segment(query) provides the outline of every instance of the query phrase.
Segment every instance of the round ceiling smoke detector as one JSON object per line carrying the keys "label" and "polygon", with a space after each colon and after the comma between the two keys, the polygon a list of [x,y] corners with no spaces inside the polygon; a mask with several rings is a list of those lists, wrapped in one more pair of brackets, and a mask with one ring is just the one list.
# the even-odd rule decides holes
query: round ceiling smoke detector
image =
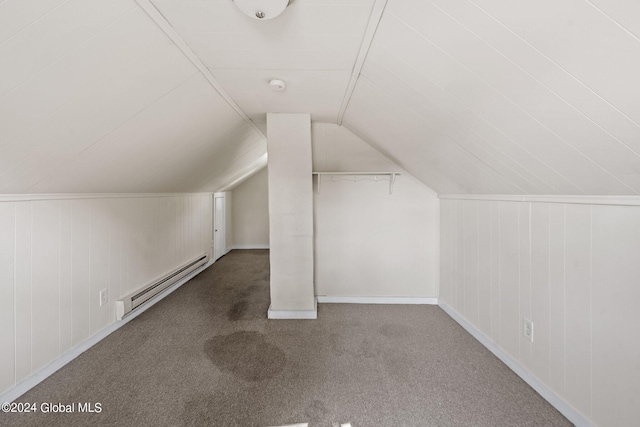
{"label": "round ceiling smoke detector", "polygon": [[269,84],[274,91],[282,91],[286,88],[286,84],[285,81],[278,79],[273,79],[269,81]]}
{"label": "round ceiling smoke detector", "polygon": [[286,8],[289,4],[289,0],[234,0],[234,2],[239,9],[246,15],[258,20],[267,20],[272,19],[280,15]]}

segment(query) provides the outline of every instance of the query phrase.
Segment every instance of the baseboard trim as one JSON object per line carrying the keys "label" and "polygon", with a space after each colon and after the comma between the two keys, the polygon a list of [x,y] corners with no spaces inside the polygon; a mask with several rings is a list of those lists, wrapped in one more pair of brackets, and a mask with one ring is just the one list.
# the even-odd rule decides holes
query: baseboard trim
{"label": "baseboard trim", "polygon": [[262,249],[270,249],[270,248],[269,244],[264,245],[258,244],[254,245],[234,245],[231,249],[238,250],[243,250]]}
{"label": "baseboard trim", "polygon": [[273,310],[270,305],[268,311],[268,319],[317,319],[317,305],[318,301],[317,298],[314,298],[314,308],[311,310]]}
{"label": "baseboard trim", "polygon": [[569,420],[578,427],[592,427],[593,425],[586,417],[572,407],[553,391],[535,377],[485,335],[477,329],[456,311],[443,302],[439,302],[439,306],[455,321],[504,363]]}
{"label": "baseboard trim", "polygon": [[395,304],[418,305],[438,305],[438,298],[428,297],[381,297],[359,296],[319,296],[317,298],[318,303],[336,303],[359,304]]}
{"label": "baseboard trim", "polygon": [[98,332],[64,353],[54,360],[0,395],[0,402],[12,402],[40,383],[103,339],[135,318],[186,283],[198,274],[203,271],[215,262],[211,259],[209,262],[166,289],[146,302],[137,309],[129,314],[121,320],[110,324]]}

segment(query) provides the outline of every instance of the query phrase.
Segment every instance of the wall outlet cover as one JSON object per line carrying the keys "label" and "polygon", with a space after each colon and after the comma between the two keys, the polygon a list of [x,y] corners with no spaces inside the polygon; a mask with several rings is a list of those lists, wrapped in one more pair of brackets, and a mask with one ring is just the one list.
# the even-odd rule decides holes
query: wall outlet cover
{"label": "wall outlet cover", "polygon": [[102,306],[108,303],[108,289],[104,289],[100,291],[99,296],[99,306]]}

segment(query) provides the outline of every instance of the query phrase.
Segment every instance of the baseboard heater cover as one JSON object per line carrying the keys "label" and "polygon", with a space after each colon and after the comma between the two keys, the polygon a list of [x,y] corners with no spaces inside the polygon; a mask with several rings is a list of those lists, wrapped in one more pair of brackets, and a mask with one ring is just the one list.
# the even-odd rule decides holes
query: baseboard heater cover
{"label": "baseboard heater cover", "polygon": [[122,320],[125,316],[150,299],[181,279],[207,263],[209,258],[208,254],[204,254],[190,261],[162,277],[148,284],[139,290],[132,293],[117,301],[116,302],[116,312],[117,320]]}

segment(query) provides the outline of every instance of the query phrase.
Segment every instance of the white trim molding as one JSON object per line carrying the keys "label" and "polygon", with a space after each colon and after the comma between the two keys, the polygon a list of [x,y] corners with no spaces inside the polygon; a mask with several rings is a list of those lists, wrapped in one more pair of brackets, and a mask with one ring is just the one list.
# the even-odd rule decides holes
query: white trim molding
{"label": "white trim molding", "polygon": [[358,304],[391,304],[414,305],[438,305],[438,298],[432,297],[398,297],[376,296],[322,296],[318,295],[317,298],[318,303],[335,303]]}
{"label": "white trim molding", "polygon": [[549,203],[577,204],[600,205],[640,206],[640,196],[592,196],[570,195],[505,195],[483,194],[441,194],[437,197],[441,199],[460,200],[508,201],[509,202],[526,202]]}
{"label": "white trim molding", "polygon": [[314,308],[310,310],[273,310],[270,305],[267,314],[268,319],[317,319],[317,305],[318,301],[317,298],[314,298]]}
{"label": "white trim molding", "polygon": [[0,194],[0,202],[20,202],[31,201],[54,200],[89,199],[137,198],[168,197],[177,197],[203,195],[211,195],[211,192],[200,192],[198,193],[60,193],[28,194]]}
{"label": "white trim molding", "polygon": [[270,249],[270,245],[268,244],[251,244],[247,245],[235,245],[231,248],[234,250],[247,250]]}
{"label": "white trim molding", "polygon": [[345,113],[354,91],[359,77],[383,14],[388,0],[376,0],[373,6],[369,19],[358,53],[342,103],[339,112],[337,120],[337,125],[342,125],[343,120]]}
{"label": "white trim molding", "polygon": [[155,23],[168,37],[184,55],[201,73],[209,83],[220,95],[227,103],[254,131],[264,139],[266,139],[266,135],[262,131],[248,116],[224,89],[204,63],[200,59],[191,49],[174,28],[150,0],[135,0],[138,5]]}
{"label": "white trim molding", "polygon": [[477,329],[462,316],[444,302],[440,302],[439,305],[448,315],[504,363],[530,386],[569,420],[578,427],[591,427],[593,424],[584,416],[576,410],[555,393],[512,358],[490,339]]}
{"label": "white trim molding", "polygon": [[48,364],[0,395],[0,402],[11,402],[17,399],[93,346],[103,339],[123,326],[138,316],[210,266],[215,262],[211,259],[209,262],[174,284],[149,300],[121,320],[112,323],[95,334],[64,353]]}
{"label": "white trim molding", "polygon": [[267,166],[268,162],[268,153],[266,153],[259,158],[248,166],[247,171],[235,178],[229,183],[223,186],[218,192],[224,192],[233,191],[233,189],[249,179]]}

